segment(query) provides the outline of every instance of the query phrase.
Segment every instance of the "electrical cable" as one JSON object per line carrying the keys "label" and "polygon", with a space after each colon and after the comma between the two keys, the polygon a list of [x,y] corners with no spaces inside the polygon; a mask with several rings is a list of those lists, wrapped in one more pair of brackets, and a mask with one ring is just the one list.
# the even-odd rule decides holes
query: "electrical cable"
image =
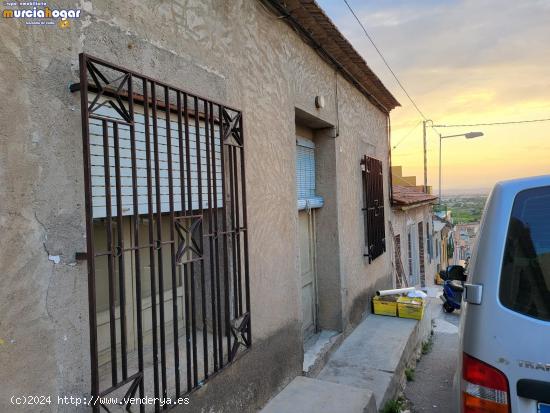
{"label": "electrical cable", "polygon": [[422,120],[420,120],[414,127],[410,129],[408,133],[397,143],[392,147],[392,149],[396,149],[400,144],[412,134],[422,122]]}
{"label": "electrical cable", "polygon": [[395,73],[392,69],[387,61],[377,46],[356,14],[353,9],[350,5],[347,0],[344,0],[345,3],[357,22],[358,22],[366,36],[377,52],[386,66],[393,76],[398,84],[412,104],[416,110],[425,121],[429,120],[420,109],[416,103],[409,94]]}
{"label": "electrical cable", "polygon": [[465,127],[488,126],[505,125],[512,124],[518,124],[538,122],[543,122],[550,121],[550,118],[543,118],[541,119],[523,120],[517,121],[513,121],[491,122],[487,123],[465,124],[442,124],[434,125],[431,127]]}
{"label": "electrical cable", "polygon": [[[405,88],[370,35],[347,0],[343,1],[362,29],[365,35],[370,42],[397,83],[424,121],[428,121],[429,120],[420,109],[414,100]],[[439,124],[435,125],[432,121],[431,128],[437,133],[436,127],[465,127],[488,126],[492,126],[530,123],[550,121],[550,118],[543,118],[541,119],[513,121],[492,122],[469,124]],[[394,149],[409,136],[418,125],[418,123],[402,140],[393,147]]]}

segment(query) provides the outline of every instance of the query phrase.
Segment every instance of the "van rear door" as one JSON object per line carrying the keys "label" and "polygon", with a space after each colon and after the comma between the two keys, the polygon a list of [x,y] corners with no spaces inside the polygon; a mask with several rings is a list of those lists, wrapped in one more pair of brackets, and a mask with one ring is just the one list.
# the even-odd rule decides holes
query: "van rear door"
{"label": "van rear door", "polygon": [[[550,413],[550,176],[498,183],[489,198],[472,260],[468,282],[482,287],[481,304],[464,303],[461,324],[461,356],[460,367],[462,411],[503,411],[515,413]],[[464,403],[469,396],[475,403],[495,402],[496,410],[464,410]]]}
{"label": "van rear door", "polygon": [[[521,335],[512,341],[517,350],[514,355],[515,360],[510,360],[516,371],[509,379],[511,395],[517,394],[518,411],[524,412],[536,411],[540,413],[550,413],[550,187],[540,187],[521,191],[517,194],[513,204],[502,262],[499,292],[499,299],[506,312],[510,312],[510,322],[504,327]],[[522,343],[521,347],[516,345]]]}

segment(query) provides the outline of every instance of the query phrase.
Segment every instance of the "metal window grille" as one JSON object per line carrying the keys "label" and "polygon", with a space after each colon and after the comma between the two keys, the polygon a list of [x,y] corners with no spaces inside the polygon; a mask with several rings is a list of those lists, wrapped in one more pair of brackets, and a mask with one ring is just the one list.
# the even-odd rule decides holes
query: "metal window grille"
{"label": "metal window grille", "polygon": [[365,256],[368,257],[369,263],[384,253],[386,249],[385,238],[384,204],[383,185],[383,170],[381,161],[365,155],[361,162],[363,182],[364,201],[365,225]]}
{"label": "metal window grille", "polygon": [[[86,214],[88,280],[91,360],[91,391],[94,412],[109,408],[101,402],[101,397],[118,394],[131,398],[139,392],[139,397],[156,397],[155,412],[161,409],[159,398],[176,398],[191,391],[232,362],[238,354],[251,345],[251,327],[243,127],[242,115],[240,111],[160,82],[85,54],[80,54],[80,84],[82,120]],[[100,309],[104,301],[106,309],[103,316]],[[139,404],[139,411],[145,411],[145,404]]]}

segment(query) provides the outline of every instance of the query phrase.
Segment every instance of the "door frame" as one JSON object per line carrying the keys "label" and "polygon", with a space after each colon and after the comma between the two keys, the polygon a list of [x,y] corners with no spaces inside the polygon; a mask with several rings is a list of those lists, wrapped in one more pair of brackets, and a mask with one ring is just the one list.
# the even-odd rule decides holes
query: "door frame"
{"label": "door frame", "polygon": [[[308,226],[308,233],[310,253],[311,265],[313,276],[313,303],[314,307],[313,312],[313,330],[311,334],[303,334],[303,342],[319,331],[319,301],[316,258],[316,224],[315,209],[304,210],[298,211],[297,219],[299,220],[300,213],[304,213],[307,214]],[[300,260],[298,274],[300,281],[300,294],[302,294],[303,285],[301,267],[301,262]],[[302,313],[302,332],[305,333],[305,329],[303,327],[304,320],[303,319],[303,302],[302,300],[300,309]],[[297,229],[300,231],[300,225],[298,221]],[[298,251],[300,254],[300,244],[298,244]]]}

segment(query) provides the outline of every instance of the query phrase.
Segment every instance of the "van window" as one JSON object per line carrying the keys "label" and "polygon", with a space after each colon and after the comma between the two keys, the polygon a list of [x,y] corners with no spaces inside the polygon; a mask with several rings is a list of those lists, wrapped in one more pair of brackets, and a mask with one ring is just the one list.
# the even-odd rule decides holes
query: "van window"
{"label": "van window", "polygon": [[517,312],[542,320],[550,321],[550,186],[521,191],[515,198],[508,230],[503,261],[499,294],[501,303],[505,306]]}

